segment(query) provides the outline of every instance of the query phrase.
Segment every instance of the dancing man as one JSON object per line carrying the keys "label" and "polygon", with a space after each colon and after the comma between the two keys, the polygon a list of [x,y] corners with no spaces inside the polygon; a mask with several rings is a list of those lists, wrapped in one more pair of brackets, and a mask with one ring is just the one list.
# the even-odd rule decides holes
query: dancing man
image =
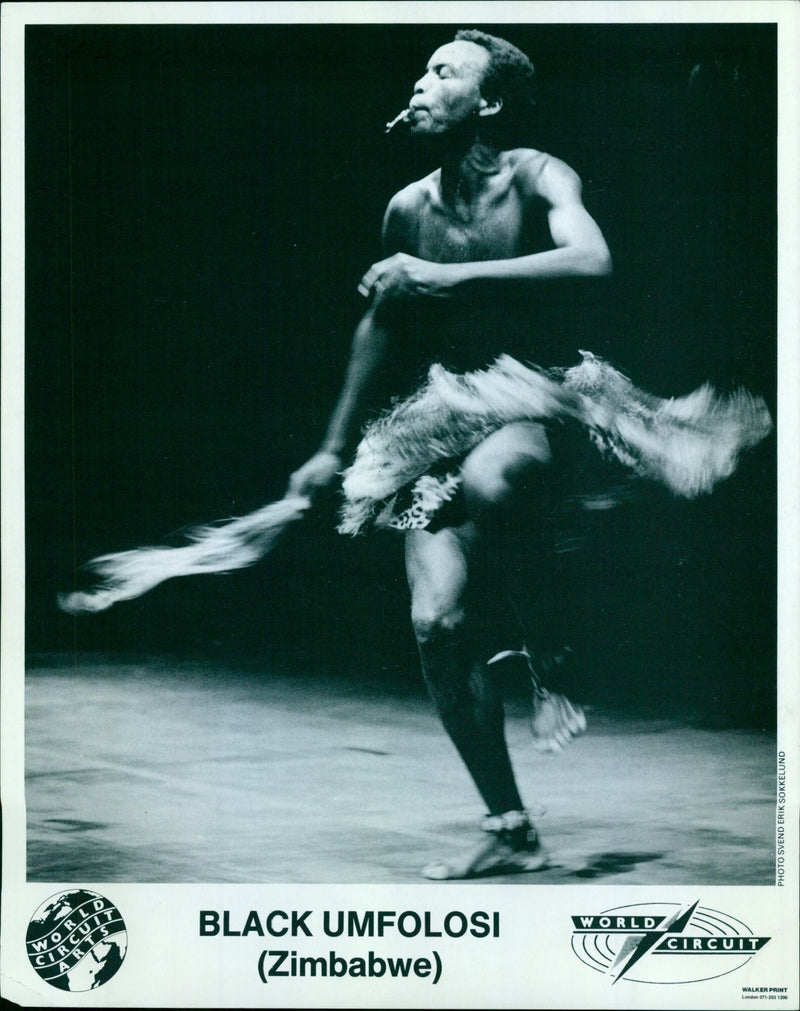
{"label": "dancing man", "polygon": [[[574,347],[537,347],[537,307],[557,282],[609,276],[612,258],[600,229],[582,203],[581,182],[573,170],[555,157],[517,144],[535,101],[535,73],[530,60],[508,41],[467,29],[434,53],[415,87],[404,121],[411,134],[433,146],[442,167],[397,193],[389,202],[383,225],[384,258],[370,267],[358,288],[370,303],[356,330],[343,387],[319,451],[290,477],[289,494],[313,497],[337,481],[368,390],[396,346],[417,342],[421,366],[437,360],[459,371],[485,366],[502,353],[518,354],[544,365],[575,355]],[[537,870],[547,865],[547,855],[520,796],[505,741],[503,705],[479,632],[474,587],[481,555],[508,535],[520,543],[547,508],[559,451],[545,423],[522,419],[497,427],[452,466],[433,471],[392,500],[384,524],[405,531],[407,576],[411,592],[413,625],[425,680],[440,717],[489,811],[484,823],[490,842],[467,856],[425,867],[423,875],[438,879]],[[565,704],[553,733],[562,743],[581,730],[581,715]]]}
{"label": "dancing man", "polygon": [[[342,390],[319,451],[292,475],[285,498],[241,517],[188,531],[185,547],[147,547],[101,556],[88,564],[102,582],[88,592],[77,590],[59,597],[60,606],[71,613],[96,612],[139,596],[168,578],[240,568],[255,563],[342,473],[350,439],[361,423],[368,394],[390,365],[393,379],[415,358],[414,379],[430,365],[426,382],[368,425],[344,474],[340,532],[355,534],[372,525],[404,530],[413,624],[426,683],[443,723],[487,807],[489,842],[467,856],[435,863],[422,872],[436,879],[539,870],[548,858],[520,796],[505,743],[503,701],[490,673],[484,609],[476,592],[487,558],[500,559],[506,575],[522,573],[539,594],[532,633],[539,656],[558,643],[544,634],[552,627],[553,558],[582,535],[583,519],[625,501],[648,485],[691,500],[732,475],[742,452],[757,445],[773,428],[764,400],[743,388],[719,395],[707,383],[687,395],[662,400],[639,388],[607,362],[583,350],[580,363],[566,369],[558,363],[576,359],[565,317],[570,304],[611,272],[611,257],[601,231],[582,203],[580,179],[564,162],[519,144],[534,102],[534,69],[527,57],[506,41],[477,31],[462,31],[433,54],[406,110],[396,120],[433,148],[442,167],[392,197],[383,222],[385,257],[367,270],[358,289],[370,302],[356,332]],[[531,651],[513,651],[526,658],[534,678],[533,735],[539,746],[556,750],[585,728],[584,714],[561,695],[543,689]]]}

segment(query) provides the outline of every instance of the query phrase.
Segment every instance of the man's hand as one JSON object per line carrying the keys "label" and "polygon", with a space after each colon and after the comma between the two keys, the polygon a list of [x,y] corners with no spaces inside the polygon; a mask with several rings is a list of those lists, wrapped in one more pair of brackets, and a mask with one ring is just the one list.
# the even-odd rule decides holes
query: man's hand
{"label": "man's hand", "polygon": [[343,467],[342,457],[331,451],[320,450],[303,465],[291,475],[286,495],[293,496],[307,496],[313,499],[326,490],[332,487]]}
{"label": "man's hand", "polygon": [[357,290],[366,297],[373,295],[379,300],[412,299],[423,297],[448,297],[451,293],[455,264],[442,264],[421,259],[405,253],[397,253],[372,265],[362,279]]}

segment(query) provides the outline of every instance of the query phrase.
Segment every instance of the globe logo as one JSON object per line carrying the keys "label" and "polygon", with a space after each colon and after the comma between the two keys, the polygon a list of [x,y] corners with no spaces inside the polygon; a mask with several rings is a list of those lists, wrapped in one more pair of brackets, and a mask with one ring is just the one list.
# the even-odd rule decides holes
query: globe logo
{"label": "globe logo", "polygon": [[107,898],[93,891],[78,889],[53,895],[40,905],[31,919],[27,930],[26,947],[31,965],[39,976],[53,986],[65,991],[78,992],[96,988],[113,977],[123,962],[127,948],[127,931],[120,912]]}

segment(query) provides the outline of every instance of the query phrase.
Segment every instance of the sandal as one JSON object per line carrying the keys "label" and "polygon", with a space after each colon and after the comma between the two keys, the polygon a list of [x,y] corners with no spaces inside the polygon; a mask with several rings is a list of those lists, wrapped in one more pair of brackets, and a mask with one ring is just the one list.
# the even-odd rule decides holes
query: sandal
{"label": "sandal", "polygon": [[536,829],[531,825],[527,811],[510,811],[502,815],[485,817],[482,828],[494,837],[466,858],[450,861],[436,861],[423,868],[422,876],[434,880],[463,879],[539,871],[549,866],[549,854],[541,843]]}

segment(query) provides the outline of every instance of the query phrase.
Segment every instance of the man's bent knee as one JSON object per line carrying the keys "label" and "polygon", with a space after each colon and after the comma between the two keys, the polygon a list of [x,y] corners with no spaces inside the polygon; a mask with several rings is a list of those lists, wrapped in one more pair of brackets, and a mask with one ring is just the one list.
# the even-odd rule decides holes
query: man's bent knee
{"label": "man's bent knee", "polygon": [[440,641],[458,635],[464,627],[466,615],[463,607],[455,605],[448,607],[434,607],[415,604],[412,608],[412,623],[416,640],[420,647],[433,645]]}
{"label": "man's bent knee", "polygon": [[463,489],[466,503],[472,514],[480,517],[485,509],[504,509],[512,504],[517,489],[517,482],[514,474],[505,468],[499,468],[495,461],[489,470],[478,464],[469,464],[465,462],[462,473]]}
{"label": "man's bent knee", "polygon": [[467,456],[462,467],[463,489],[468,508],[479,518],[488,510],[505,510],[512,506],[517,495],[529,489],[543,472],[542,468],[552,461],[549,441],[543,426],[531,423],[507,426],[490,436]]}

